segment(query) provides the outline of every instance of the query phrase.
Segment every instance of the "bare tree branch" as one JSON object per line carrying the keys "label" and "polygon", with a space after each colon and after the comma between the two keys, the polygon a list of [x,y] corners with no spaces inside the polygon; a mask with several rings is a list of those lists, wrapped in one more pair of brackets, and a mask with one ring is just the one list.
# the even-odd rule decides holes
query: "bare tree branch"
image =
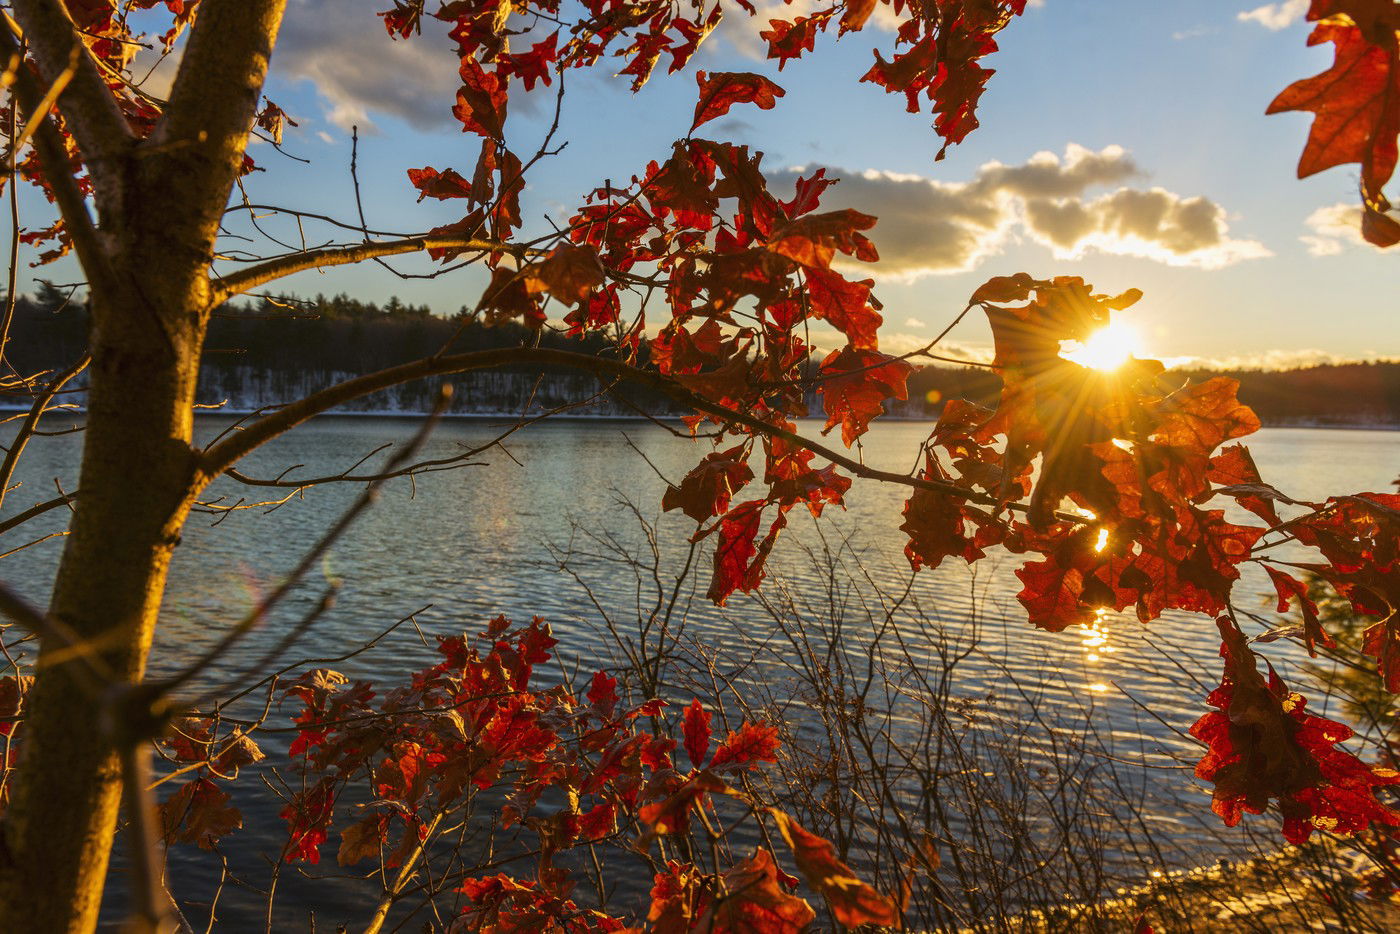
{"label": "bare tree branch", "polygon": [[[155,695],[166,695],[193,679],[226,652],[240,639],[265,619],[269,612],[285,598],[300,581],[320,560],[333,545],[376,500],[385,479],[379,479],[368,484],[353,504],[304,556],[277,588],[256,606],[212,647],[178,673],[157,682],[149,682]],[[424,444],[450,400],[452,392],[450,387],[444,385],[435,409],[411,441],[390,461],[388,473],[411,461]],[[323,600],[321,609],[306,618],[304,624],[308,627],[330,605]],[[293,637],[300,634],[294,626]]]}
{"label": "bare tree branch", "polygon": [[90,355],[84,354],[79,360],[54,378],[35,400],[26,418],[12,441],[0,466],[0,506],[3,505],[9,483],[30,438],[35,434],[39,421],[58,392],[68,382],[84,370],[90,361]]}
{"label": "bare tree branch", "polygon": [[[105,282],[110,274],[105,252],[100,246],[93,221],[84,198],[72,176],[68,151],[51,117],[46,115],[34,129],[33,144],[45,171],[45,178],[52,193],[74,247],[90,281]],[[21,108],[28,114],[38,113],[44,96],[36,84],[32,73],[22,65],[15,74],[15,95]],[[16,38],[9,28],[0,28],[0,56],[19,55],[20,48]]]}
{"label": "bare tree branch", "polygon": [[827,459],[859,477],[934,491],[995,508],[1002,505],[993,497],[947,483],[872,468],[826,446],[742,412],[732,410],[695,393],[666,376],[619,361],[574,352],[544,348],[512,347],[425,358],[336,384],[275,411],[202,452],[195,485],[198,490],[237,463],[244,455],[314,416],[352,400],[400,384],[423,378],[519,364],[557,366],[586,371],[602,377],[625,380],[660,392],[689,409],[711,415],[771,437],[781,438]]}
{"label": "bare tree branch", "polygon": [[[120,171],[120,159],[135,139],[110,89],[83,43],[67,10],[58,0],[13,0],[14,15],[24,30],[24,39],[45,81],[52,83],[67,69],[76,49],[78,56],[77,69],[59,99],[59,107],[84,156],[84,160],[95,179],[116,177]],[[59,166],[54,165],[51,170],[56,174]]]}
{"label": "bare tree branch", "polygon": [[518,255],[533,255],[544,251],[524,249],[520,246],[486,239],[422,235],[397,240],[366,243],[343,247],[329,247],[276,258],[222,277],[215,281],[210,307],[214,307],[239,294],[299,272],[331,266],[346,265],[386,256],[398,255],[434,249],[447,249],[477,251],[484,253],[500,251]]}
{"label": "bare tree branch", "polygon": [[78,495],[77,491],[38,504],[0,523],[0,536],[40,515],[58,507],[69,504],[75,501]]}

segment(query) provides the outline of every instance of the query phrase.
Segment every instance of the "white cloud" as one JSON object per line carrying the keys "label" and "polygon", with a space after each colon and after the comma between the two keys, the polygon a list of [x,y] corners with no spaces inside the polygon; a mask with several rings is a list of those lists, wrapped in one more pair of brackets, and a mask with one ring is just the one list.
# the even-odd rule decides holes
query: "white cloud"
{"label": "white cloud", "polygon": [[[772,20],[794,21],[828,5],[811,0],[760,0],[754,4],[755,13],[750,16],[736,6],[726,8],[727,12],[716,29],[713,38],[719,40],[715,45],[727,45],[742,55],[754,60],[767,60],[768,42],[760,37],[761,32],[768,31]],[[876,6],[864,28],[864,32],[875,30],[894,32],[907,17],[895,14],[892,6],[880,2]],[[834,20],[828,31],[832,39],[836,37],[838,20]],[[707,49],[712,54],[716,49],[712,46]]]}
{"label": "white cloud", "polygon": [[1315,348],[1291,349],[1275,349],[1258,352],[1248,355],[1221,357],[1180,357],[1166,361],[1171,368],[1226,370],[1283,370],[1328,365],[1354,363],[1362,361],[1393,362],[1400,358],[1369,353],[1358,356],[1347,356]]}
{"label": "white cloud", "polygon": [[1312,232],[1299,238],[1307,247],[1310,254],[1316,256],[1331,256],[1339,254],[1350,247],[1381,250],[1364,239],[1361,230],[1363,211],[1359,204],[1341,202],[1315,210],[1304,222]]}
{"label": "white cloud", "polygon": [[444,24],[424,16],[424,35],[411,41],[393,41],[375,14],[386,6],[381,0],[290,0],[273,59],[274,74],[283,79],[312,81],[327,104],[325,120],[345,130],[358,123],[362,132],[374,132],[373,114],[391,114],[422,130],[451,125],[455,92],[461,83]]}
{"label": "white cloud", "polygon": [[1025,205],[1025,224],[1032,238],[1050,247],[1057,259],[1077,259],[1090,252],[1148,258],[1168,265],[1218,269],[1244,260],[1272,256],[1268,249],[1256,241],[1230,239],[1223,207],[1202,197],[1185,198],[1158,187],[1145,190],[1123,188],[1089,201],[1074,199],[1028,200]]}
{"label": "white cloud", "polygon": [[[1230,238],[1224,208],[1205,198],[1186,198],[1160,188],[1143,189],[1120,187],[1098,197],[1088,197],[1090,189],[1114,187],[1143,174],[1134,160],[1122,147],[1110,146],[1096,152],[1071,143],[1063,157],[1042,151],[1021,165],[985,163],[968,183],[937,182],[920,176],[873,171],[854,173],[828,172],[844,181],[826,194],[824,207],[855,207],[880,219],[871,235],[882,258],[877,266],[861,269],[862,274],[909,282],[927,275],[966,272],[1002,250],[1011,239],[1022,236],[1049,247],[1058,258],[1078,258],[1091,252],[1140,257],[1172,265],[1212,269],[1271,254],[1260,242]],[[775,190],[790,184],[807,169],[790,169],[775,176]]]}
{"label": "white cloud", "polygon": [[1305,15],[1309,7],[1309,0],[1284,0],[1284,2],[1267,4],[1237,14],[1237,20],[1241,22],[1255,22],[1270,30],[1278,31],[1286,28]]}

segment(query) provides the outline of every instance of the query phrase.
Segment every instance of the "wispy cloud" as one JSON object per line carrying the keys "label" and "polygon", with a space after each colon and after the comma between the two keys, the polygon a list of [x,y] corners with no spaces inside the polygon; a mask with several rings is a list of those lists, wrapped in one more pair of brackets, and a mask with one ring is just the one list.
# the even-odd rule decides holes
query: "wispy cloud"
{"label": "wispy cloud", "polygon": [[1304,223],[1312,232],[1299,238],[1307,247],[1309,253],[1315,256],[1335,256],[1350,248],[1380,251],[1377,247],[1365,240],[1361,232],[1363,210],[1359,204],[1341,202],[1320,208],[1313,212]]}
{"label": "wispy cloud", "polygon": [[1305,15],[1309,7],[1309,0],[1284,0],[1284,2],[1266,4],[1237,14],[1237,19],[1242,22],[1255,22],[1272,31],[1278,31],[1286,28]]}
{"label": "wispy cloud", "polygon": [[1197,356],[1173,358],[1167,361],[1172,368],[1183,369],[1235,370],[1282,370],[1327,365],[1367,362],[1399,362],[1400,358],[1369,353],[1358,356],[1346,356],[1315,348],[1298,349],[1278,349],[1262,351],[1249,354],[1220,357],[1205,357]]}
{"label": "wispy cloud", "polygon": [[[827,173],[844,179],[823,201],[833,207],[851,206],[880,218],[872,236],[881,255],[880,265],[862,271],[889,279],[909,281],[929,275],[970,271],[1019,236],[1048,246],[1057,258],[1071,259],[1094,253],[1140,257],[1168,264],[1212,269],[1271,254],[1260,242],[1230,238],[1224,207],[1202,197],[1183,197],[1161,188],[1119,188],[1097,197],[1087,195],[1093,189],[1115,186],[1144,174],[1132,157],[1118,145],[1096,152],[1071,143],[1062,157],[1043,151],[1021,165],[985,163],[968,183],[946,183],[919,176],[876,171]],[[773,181],[778,189],[811,170],[804,168],[779,173]]]}

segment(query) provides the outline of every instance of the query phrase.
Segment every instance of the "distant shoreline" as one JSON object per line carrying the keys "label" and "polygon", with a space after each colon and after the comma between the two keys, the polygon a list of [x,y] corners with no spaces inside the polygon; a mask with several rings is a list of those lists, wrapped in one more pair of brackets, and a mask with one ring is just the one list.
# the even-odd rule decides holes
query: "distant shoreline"
{"label": "distant shoreline", "polygon": [[[1400,422],[1332,422],[1293,420],[1262,420],[1262,427],[1331,430],[1400,431]],[[652,421],[680,421],[681,415],[659,415],[652,417],[630,414],[560,413],[548,416],[548,420],[587,422],[611,422],[644,423]],[[428,411],[380,410],[376,411],[330,411],[321,413],[313,418],[352,418],[411,419],[426,417]],[[529,414],[507,411],[445,413],[440,417],[451,420],[514,421],[524,418],[536,418],[540,413]],[[243,409],[198,409],[194,415],[201,418],[249,417],[259,410]],[[933,421],[936,416],[885,415],[871,424]],[[0,413],[28,412],[29,406],[14,406],[0,402]],[[84,409],[63,409],[53,414],[82,414]],[[796,419],[800,422],[822,421],[821,415]]]}

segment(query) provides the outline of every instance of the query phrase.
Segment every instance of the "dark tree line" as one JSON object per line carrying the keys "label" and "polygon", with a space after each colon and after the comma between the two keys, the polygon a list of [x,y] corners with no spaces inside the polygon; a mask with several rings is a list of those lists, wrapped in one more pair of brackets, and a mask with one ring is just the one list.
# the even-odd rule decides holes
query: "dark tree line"
{"label": "dark tree line", "polygon": [[[517,346],[537,341],[542,346],[609,355],[612,345],[596,333],[580,339],[546,328],[537,332],[513,321],[491,325],[467,317],[465,309],[453,317],[436,316],[426,305],[405,304],[392,297],[384,306],[343,295],[269,299],[226,306],[210,325],[201,372],[199,402],[241,410],[287,401],[351,375],[431,355],[450,343],[453,351]],[[1173,375],[1196,382],[1223,374],[1241,381],[1239,397],[1268,424],[1400,424],[1400,362],[1362,362],[1279,370],[1176,370]],[[62,369],[87,346],[87,311],[63,290],[43,282],[35,296],[18,299],[7,355],[20,373]],[[573,372],[508,367],[453,377],[455,412],[511,412],[548,409],[593,398],[603,389],[593,377]],[[931,366],[909,377],[909,401],[895,404],[894,416],[919,417],[936,415],[945,400],[959,397],[991,405],[1001,391],[1000,377],[984,368]],[[669,401],[637,387],[615,387],[582,411],[610,415],[678,413]],[[423,411],[430,408],[437,391],[437,381],[423,381],[357,403],[364,411]],[[820,413],[821,401],[813,390],[808,399],[812,413]]]}

